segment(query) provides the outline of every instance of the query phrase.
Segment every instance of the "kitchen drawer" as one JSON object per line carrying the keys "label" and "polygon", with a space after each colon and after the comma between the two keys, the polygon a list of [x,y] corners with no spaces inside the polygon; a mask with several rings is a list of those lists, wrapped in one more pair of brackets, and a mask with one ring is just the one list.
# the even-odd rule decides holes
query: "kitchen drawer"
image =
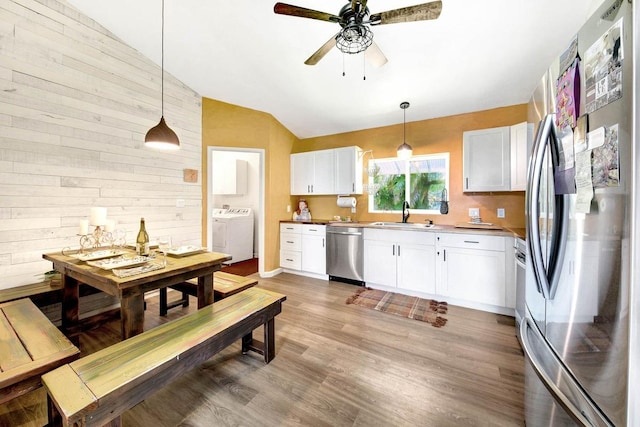
{"label": "kitchen drawer", "polygon": [[280,266],[284,268],[295,270],[301,270],[301,252],[282,250],[280,252]]}
{"label": "kitchen drawer", "polygon": [[438,233],[437,238],[439,246],[442,246],[472,249],[499,251],[504,252],[505,250],[505,236],[496,236],[472,234],[460,233]]}
{"label": "kitchen drawer", "polygon": [[280,226],[280,232],[282,233],[286,233],[301,234],[303,224],[285,223],[281,223]]}
{"label": "kitchen drawer", "polygon": [[302,246],[301,243],[301,235],[299,234],[285,233],[281,233],[280,249],[290,251],[300,251]]}
{"label": "kitchen drawer", "polygon": [[325,236],[326,234],[326,226],[324,225],[305,224],[303,225],[302,226],[302,234],[305,235],[312,235]]}
{"label": "kitchen drawer", "polygon": [[364,228],[364,234],[363,238],[366,240],[391,241],[397,243],[424,245],[435,245],[436,241],[436,233],[428,231],[414,231],[390,229]]}

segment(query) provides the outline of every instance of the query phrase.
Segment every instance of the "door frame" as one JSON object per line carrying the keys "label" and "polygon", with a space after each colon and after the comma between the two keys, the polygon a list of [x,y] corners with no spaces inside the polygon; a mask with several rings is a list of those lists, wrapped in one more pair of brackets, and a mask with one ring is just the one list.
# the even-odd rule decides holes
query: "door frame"
{"label": "door frame", "polygon": [[212,225],[212,197],[211,193],[212,185],[212,173],[211,169],[212,155],[214,151],[240,152],[253,153],[259,154],[259,169],[258,176],[259,206],[257,214],[258,216],[258,258],[259,262],[258,267],[261,278],[264,273],[265,224],[265,150],[256,148],[223,147],[217,146],[207,146],[207,161],[206,165],[207,179],[207,217],[205,233],[208,251],[212,249],[212,237],[211,233]]}

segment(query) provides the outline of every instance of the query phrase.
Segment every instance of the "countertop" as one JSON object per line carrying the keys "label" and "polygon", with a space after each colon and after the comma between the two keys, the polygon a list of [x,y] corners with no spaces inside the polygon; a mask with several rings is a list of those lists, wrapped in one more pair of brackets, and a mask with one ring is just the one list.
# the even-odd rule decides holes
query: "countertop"
{"label": "countertop", "polygon": [[[526,232],[525,228],[513,228],[503,227],[502,229],[472,228],[460,228],[453,225],[437,224],[432,228],[414,228],[409,230],[421,232],[435,232],[442,231],[450,233],[475,234],[497,235],[518,237],[525,240]],[[320,225],[326,225],[350,227],[396,229],[403,229],[402,223],[398,223],[398,226],[386,225],[371,225],[377,221],[355,222],[339,221],[331,220],[316,219],[308,221],[282,220],[281,223],[313,224]]]}

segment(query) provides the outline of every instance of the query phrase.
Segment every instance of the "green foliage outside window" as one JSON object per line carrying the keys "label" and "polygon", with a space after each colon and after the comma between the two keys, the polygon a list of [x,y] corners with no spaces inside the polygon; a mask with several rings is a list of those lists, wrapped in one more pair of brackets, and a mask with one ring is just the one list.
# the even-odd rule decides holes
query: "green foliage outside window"
{"label": "green foliage outside window", "polygon": [[449,164],[449,157],[448,153],[434,155],[418,156],[405,160],[395,158],[385,159],[373,159],[373,168],[376,172],[375,176],[370,178],[376,190],[375,195],[369,198],[369,212],[401,212],[403,201],[408,200],[411,210],[426,213],[435,213],[439,212],[442,190],[448,188]]}

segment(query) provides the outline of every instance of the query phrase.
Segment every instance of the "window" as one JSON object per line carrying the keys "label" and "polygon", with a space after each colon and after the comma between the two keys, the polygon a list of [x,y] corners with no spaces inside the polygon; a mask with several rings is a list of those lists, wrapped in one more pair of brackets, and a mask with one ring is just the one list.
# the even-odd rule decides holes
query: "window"
{"label": "window", "polygon": [[449,153],[441,153],[439,154],[416,156],[406,160],[397,158],[377,159],[371,159],[369,163],[370,174],[368,188],[374,188],[375,194],[369,197],[369,212],[379,213],[392,212],[401,212],[403,201],[407,200],[413,212],[428,214],[439,213],[443,190],[448,190],[449,174]]}

